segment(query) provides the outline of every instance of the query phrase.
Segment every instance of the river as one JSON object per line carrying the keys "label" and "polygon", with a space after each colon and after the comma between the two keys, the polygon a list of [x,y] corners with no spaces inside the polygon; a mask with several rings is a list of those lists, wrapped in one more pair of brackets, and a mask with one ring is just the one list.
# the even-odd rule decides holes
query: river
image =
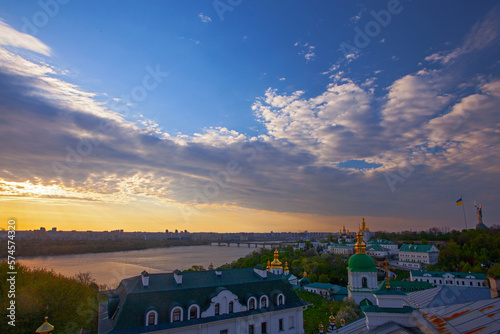
{"label": "river", "polygon": [[150,273],[171,272],[177,269],[182,270],[187,269],[195,265],[201,265],[206,268],[212,263],[215,267],[231,262],[256,250],[256,248],[238,247],[207,246],[179,246],[175,247],[101,253],[91,253],[72,255],[46,256],[27,258],[20,258],[18,262],[30,267],[45,268],[53,270],[66,276],[72,276],[81,272],[90,272],[98,284],[106,284],[113,289],[123,278],[139,275],[144,269]]}

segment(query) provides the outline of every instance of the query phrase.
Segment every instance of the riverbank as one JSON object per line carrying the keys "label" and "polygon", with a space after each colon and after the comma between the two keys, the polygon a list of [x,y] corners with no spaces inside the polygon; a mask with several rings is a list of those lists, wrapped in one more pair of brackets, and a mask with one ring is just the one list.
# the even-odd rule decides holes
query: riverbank
{"label": "riverbank", "polygon": [[[16,240],[16,257],[54,256],[57,255],[70,255],[90,253],[98,253],[124,251],[149,249],[154,248],[163,248],[175,246],[190,246],[207,245],[209,242],[178,240],[135,240],[120,239],[118,240],[94,240],[90,241],[86,240]],[[0,249],[0,258],[7,258],[7,247]]]}

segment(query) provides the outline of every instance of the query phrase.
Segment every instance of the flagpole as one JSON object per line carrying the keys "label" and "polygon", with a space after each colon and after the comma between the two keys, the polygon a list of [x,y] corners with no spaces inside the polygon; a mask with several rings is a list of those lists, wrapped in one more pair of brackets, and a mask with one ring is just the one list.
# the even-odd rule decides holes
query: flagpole
{"label": "flagpole", "polygon": [[461,195],[462,202],[462,206],[463,210],[464,219],[466,230],[468,229],[467,226],[465,211],[464,206],[463,200],[463,196]]}

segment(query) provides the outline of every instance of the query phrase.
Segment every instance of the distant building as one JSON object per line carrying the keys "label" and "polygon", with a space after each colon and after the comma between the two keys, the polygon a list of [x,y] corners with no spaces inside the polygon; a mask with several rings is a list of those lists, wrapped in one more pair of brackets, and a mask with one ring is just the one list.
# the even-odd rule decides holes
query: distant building
{"label": "distant building", "polygon": [[100,303],[98,334],[137,333],[181,333],[185,334],[198,333],[278,333],[303,334],[303,307],[308,304],[299,299],[288,280],[267,270],[262,265],[254,268],[189,272],[181,272],[177,270],[172,273],[150,274],[144,271],[141,275],[122,280],[107,302]]}
{"label": "distant building", "polygon": [[302,239],[301,237],[301,239],[297,245],[295,247],[294,245],[294,250],[305,250],[305,243]]}
{"label": "distant building", "polygon": [[368,245],[366,248],[366,254],[372,257],[379,259],[384,259],[388,257],[389,255],[389,250],[378,245],[374,244],[375,245]]}
{"label": "distant building", "polygon": [[356,241],[356,233],[354,232],[350,232],[348,228],[347,231],[344,225],[343,227],[344,228],[340,230],[338,241],[340,244],[342,239],[346,242],[352,242]]}
{"label": "distant building", "polygon": [[384,239],[370,239],[367,243],[367,247],[372,246],[379,246],[388,250],[390,256],[391,255],[398,255],[398,245]]}
{"label": "distant building", "polygon": [[331,253],[338,255],[342,255],[349,256],[353,254],[355,250],[354,245],[354,243],[338,243],[334,244],[330,244],[328,247],[328,251]]}
{"label": "distant building", "polygon": [[314,282],[316,283],[311,283],[304,286],[304,290],[315,293],[326,298],[337,300],[341,300],[348,297],[348,293],[347,288],[336,285],[328,283],[324,283]]}
{"label": "distant building", "polygon": [[436,286],[439,285],[453,286],[474,287],[488,287],[486,277],[484,274],[478,273],[445,272],[435,271],[411,271],[410,276],[411,281],[428,282]]}
{"label": "distant building", "polygon": [[423,245],[403,244],[399,250],[399,265],[411,268],[420,269],[424,267],[429,264],[433,265],[437,263],[438,261],[439,250],[435,246],[431,245]]}

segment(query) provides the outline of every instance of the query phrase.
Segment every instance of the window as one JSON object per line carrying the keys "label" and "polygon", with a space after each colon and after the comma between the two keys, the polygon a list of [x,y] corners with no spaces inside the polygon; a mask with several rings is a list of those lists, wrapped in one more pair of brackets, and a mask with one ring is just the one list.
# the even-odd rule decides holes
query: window
{"label": "window", "polygon": [[219,315],[220,313],[220,305],[221,304],[217,303],[215,305],[215,315]]}
{"label": "window", "polygon": [[196,306],[191,306],[189,314],[189,319],[197,319],[198,317],[198,310]]}
{"label": "window", "polygon": [[248,330],[248,334],[255,334],[254,325],[249,325]]}
{"label": "window", "polygon": [[279,319],[279,330],[281,331],[285,330],[284,329],[283,319]]}
{"label": "window", "polygon": [[229,308],[228,306],[229,311],[227,312],[232,313],[233,313],[234,309],[234,304],[231,300],[231,302],[229,302]]}
{"label": "window", "polygon": [[147,313],[146,320],[146,326],[156,325],[157,323],[156,319],[157,313],[154,311],[150,311]]}
{"label": "window", "polygon": [[255,308],[255,299],[253,298],[252,297],[249,301],[249,308],[250,310],[254,310]]}
{"label": "window", "polygon": [[178,308],[176,308],[173,312],[172,321],[174,322],[181,321],[181,310]]}
{"label": "window", "polygon": [[262,334],[266,334],[267,332],[267,322],[263,322],[261,325],[261,332]]}
{"label": "window", "polygon": [[278,297],[278,305],[283,305],[284,303],[284,298],[283,294],[280,294]]}
{"label": "window", "polygon": [[267,307],[267,297],[263,296],[261,299],[260,303],[260,307],[263,308]]}
{"label": "window", "polygon": [[[473,286],[473,282],[471,280],[470,282],[470,286]],[[479,285],[479,284],[478,283],[478,285]]]}
{"label": "window", "polygon": [[228,334],[228,330],[226,328],[225,330],[221,330],[220,333],[221,334]]}
{"label": "window", "polygon": [[364,277],[362,279],[362,287],[365,288],[367,287],[367,279],[368,278]]}
{"label": "window", "polygon": [[294,316],[290,316],[289,319],[289,324],[290,328],[294,328],[295,326]]}

